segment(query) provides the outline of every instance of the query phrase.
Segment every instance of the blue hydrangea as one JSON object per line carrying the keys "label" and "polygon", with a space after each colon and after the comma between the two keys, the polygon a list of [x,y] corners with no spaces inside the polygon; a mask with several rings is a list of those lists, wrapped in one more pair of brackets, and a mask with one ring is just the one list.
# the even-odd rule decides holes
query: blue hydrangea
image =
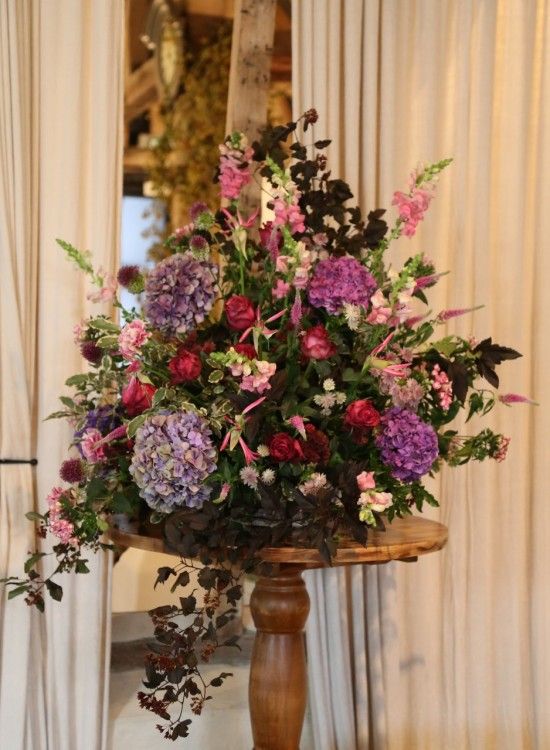
{"label": "blue hydrangea", "polygon": [[218,270],[217,266],[208,260],[199,260],[190,252],[177,253],[161,261],[148,275],[145,286],[144,312],[152,326],[169,335],[184,334],[194,330],[198,325],[204,321],[214,304],[216,297],[216,281]]}
{"label": "blue hydrangea", "polygon": [[209,475],[216,470],[217,452],[212,440],[208,423],[199,415],[193,412],[158,413],[147,418],[136,434],[133,458],[129,470],[140,490],[140,495],[151,508],[168,513],[183,506],[200,508],[210,495],[212,489],[204,483]]}

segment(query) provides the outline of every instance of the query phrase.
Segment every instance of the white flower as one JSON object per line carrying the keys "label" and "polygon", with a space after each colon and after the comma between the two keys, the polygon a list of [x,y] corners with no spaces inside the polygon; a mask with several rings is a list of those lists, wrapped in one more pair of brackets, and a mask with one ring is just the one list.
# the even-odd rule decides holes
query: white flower
{"label": "white flower", "polygon": [[312,474],[307,480],[298,486],[298,489],[305,495],[309,494],[313,494],[327,484],[327,478],[325,474],[316,472]]}
{"label": "white flower", "polygon": [[348,303],[344,303],[343,308],[343,313],[347,323],[348,327],[352,330],[357,330],[360,324],[361,312],[360,308],[358,306]]}
{"label": "white flower", "polygon": [[323,389],[328,392],[329,391],[334,391],[336,386],[334,381],[332,378],[328,378],[324,380],[323,385]]}
{"label": "white flower", "polygon": [[247,486],[253,489],[257,487],[258,479],[258,473],[256,469],[252,467],[248,466],[241,469],[240,473],[240,477],[243,483]]}
{"label": "white flower", "polygon": [[343,392],[335,392],[334,395],[337,404],[340,405],[344,404],[346,402],[347,398],[346,394]]}
{"label": "white flower", "polygon": [[314,396],[314,401],[317,405],[321,407],[321,413],[326,416],[330,414],[332,408],[335,404],[335,398],[333,394],[329,393],[323,394],[318,394]]}
{"label": "white flower", "polygon": [[274,470],[272,469],[265,469],[261,475],[261,478],[264,483],[268,485],[272,484],[275,480],[276,475]]}
{"label": "white flower", "polygon": [[256,449],[256,451],[259,455],[259,456],[264,458],[270,456],[269,449],[266,444],[259,444]]}

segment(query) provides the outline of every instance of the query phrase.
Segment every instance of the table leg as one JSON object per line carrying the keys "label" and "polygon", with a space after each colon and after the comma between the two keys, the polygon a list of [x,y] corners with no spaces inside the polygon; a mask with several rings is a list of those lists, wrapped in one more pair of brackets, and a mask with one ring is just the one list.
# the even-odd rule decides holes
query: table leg
{"label": "table leg", "polygon": [[249,687],[249,703],[255,750],[298,750],[307,700],[307,682],[304,637],[303,631],[309,611],[309,597],[301,574],[303,569],[299,567],[288,567],[268,577],[259,577],[251,597],[251,611],[257,630],[253,649]]}

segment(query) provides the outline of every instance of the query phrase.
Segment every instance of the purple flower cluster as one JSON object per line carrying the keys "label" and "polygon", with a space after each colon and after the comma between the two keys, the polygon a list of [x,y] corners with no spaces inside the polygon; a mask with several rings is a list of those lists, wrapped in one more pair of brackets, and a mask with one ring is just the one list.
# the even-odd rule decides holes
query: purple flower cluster
{"label": "purple flower cluster", "polygon": [[402,481],[407,482],[417,481],[429,471],[439,452],[437,435],[432,426],[424,422],[412,411],[394,406],[384,414],[381,421],[381,431],[376,440],[376,445],[380,452],[383,462],[391,467],[393,476]]}
{"label": "purple flower cluster", "polygon": [[331,257],[318,263],[316,267],[308,289],[309,302],[316,307],[324,307],[329,313],[334,314],[340,312],[345,302],[367,308],[371,298],[377,287],[375,279],[359,261],[349,256]]}
{"label": "purple flower cluster", "polygon": [[201,507],[211,494],[211,487],[204,484],[207,477],[217,468],[216,463],[217,452],[211,438],[211,432],[206,421],[195,412],[158,413],[148,418],[137,431],[132,462],[129,470],[140,490],[140,495],[151,508],[165,512],[170,512],[180,506]]}
{"label": "purple flower cluster", "polygon": [[168,334],[183,334],[193,330],[204,320],[212,308],[216,297],[215,283],[218,269],[216,265],[206,260],[199,260],[191,252],[181,254],[177,253],[161,261],[150,273],[146,281],[144,311],[152,326]]}
{"label": "purple flower cluster", "polygon": [[80,440],[85,432],[90,429],[97,429],[102,435],[106,435],[122,423],[119,415],[114,411],[112,406],[99,406],[94,409],[90,410],[86,416],[85,421],[82,427],[74,433],[74,440],[81,454]]}

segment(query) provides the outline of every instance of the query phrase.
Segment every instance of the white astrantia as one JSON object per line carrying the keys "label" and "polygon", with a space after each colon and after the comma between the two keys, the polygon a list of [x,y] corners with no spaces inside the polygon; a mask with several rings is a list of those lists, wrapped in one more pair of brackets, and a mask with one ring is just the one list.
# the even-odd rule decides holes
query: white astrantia
{"label": "white astrantia", "polygon": [[256,449],[256,451],[259,455],[260,457],[264,458],[269,456],[270,454],[268,446],[264,444],[259,444]]}
{"label": "white astrantia", "polygon": [[276,475],[274,470],[272,469],[267,469],[262,472],[261,477],[262,480],[265,484],[270,485],[275,481]]}
{"label": "white astrantia", "polygon": [[305,495],[309,494],[313,494],[327,484],[327,476],[323,473],[316,472],[312,474],[306,481],[299,485],[298,489]]}
{"label": "white astrantia", "polygon": [[348,303],[344,303],[343,308],[343,313],[349,328],[354,331],[358,329],[360,324],[361,316],[361,309],[359,306]]}
{"label": "white astrantia", "polygon": [[334,395],[331,393],[326,393],[322,394],[318,394],[314,396],[314,400],[315,404],[321,407],[321,413],[325,416],[329,415],[336,402]]}
{"label": "white astrantia", "polygon": [[242,482],[247,486],[253,489],[257,488],[258,479],[259,475],[257,470],[250,466],[246,466],[240,470],[240,477]]}
{"label": "white astrantia", "polygon": [[331,378],[326,378],[323,383],[323,389],[327,392],[334,391],[336,386],[335,381]]}
{"label": "white astrantia", "polygon": [[341,405],[345,403],[347,399],[347,395],[343,392],[335,392],[334,394],[335,400],[338,405]]}

